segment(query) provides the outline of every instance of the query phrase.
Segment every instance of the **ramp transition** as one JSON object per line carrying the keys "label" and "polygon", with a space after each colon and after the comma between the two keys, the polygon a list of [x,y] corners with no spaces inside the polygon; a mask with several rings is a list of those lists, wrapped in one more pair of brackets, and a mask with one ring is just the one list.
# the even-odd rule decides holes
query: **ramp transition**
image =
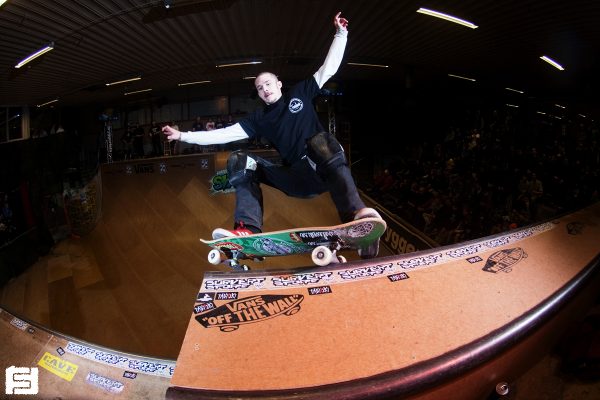
{"label": "ramp transition", "polygon": [[280,398],[363,398],[370,396],[400,395],[430,398],[485,398],[501,380],[509,382],[523,372],[526,365],[542,355],[581,306],[597,296],[599,284],[600,204],[590,208],[550,222],[468,243],[416,253],[348,264],[329,269],[308,269],[242,274],[206,273],[198,294],[168,393],[169,398],[275,397]]}

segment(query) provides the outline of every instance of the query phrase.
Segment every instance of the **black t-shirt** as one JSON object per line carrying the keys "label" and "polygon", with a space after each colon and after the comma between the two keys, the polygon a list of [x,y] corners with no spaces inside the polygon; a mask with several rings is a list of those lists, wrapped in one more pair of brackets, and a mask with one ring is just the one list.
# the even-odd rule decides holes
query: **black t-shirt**
{"label": "black t-shirt", "polygon": [[258,110],[239,122],[250,138],[266,138],[278,151],[285,163],[292,164],[301,159],[305,154],[305,146],[306,140],[315,134],[324,130],[311,101],[318,95],[319,87],[313,76],[295,85],[276,102]]}

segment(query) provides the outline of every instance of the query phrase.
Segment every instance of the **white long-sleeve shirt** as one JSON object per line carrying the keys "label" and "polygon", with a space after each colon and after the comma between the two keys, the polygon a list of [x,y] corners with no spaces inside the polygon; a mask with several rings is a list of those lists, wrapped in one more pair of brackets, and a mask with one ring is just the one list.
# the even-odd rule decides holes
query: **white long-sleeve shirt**
{"label": "white long-sleeve shirt", "polygon": [[[249,138],[249,136],[244,130],[240,124],[236,124],[223,128],[210,131],[195,131],[181,132],[180,140],[189,143],[201,145],[221,144]],[[347,35],[348,31],[344,29],[340,29],[336,33],[323,64],[313,76],[320,89],[337,71],[342,61],[347,41]]]}

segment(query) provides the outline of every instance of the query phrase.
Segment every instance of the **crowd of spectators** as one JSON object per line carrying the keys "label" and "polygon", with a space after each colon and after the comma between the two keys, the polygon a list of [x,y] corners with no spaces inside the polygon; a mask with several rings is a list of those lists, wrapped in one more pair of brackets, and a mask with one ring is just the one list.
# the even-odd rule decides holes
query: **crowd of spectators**
{"label": "crowd of spectators", "polygon": [[121,144],[115,149],[123,155],[116,158],[126,159],[133,159],[162,156],[167,155],[176,155],[202,153],[226,150],[230,150],[234,147],[245,146],[260,146],[260,143],[241,143],[217,145],[203,146],[176,141],[170,143],[165,140],[161,130],[162,126],[168,124],[181,130],[200,131],[208,131],[222,128],[233,125],[237,122],[232,114],[225,116],[220,116],[198,117],[192,121],[179,121],[153,122],[148,126],[131,123],[121,132],[118,141]]}
{"label": "crowd of spectators", "polygon": [[412,144],[400,149],[396,155],[388,159],[377,171],[371,184],[365,190],[386,208],[417,228],[442,246],[510,230],[574,210],[599,201],[600,137],[597,125],[578,116],[573,119],[536,116],[525,122],[516,123],[513,114],[495,111],[484,117],[482,112],[466,113],[463,119],[449,128],[444,137]]}

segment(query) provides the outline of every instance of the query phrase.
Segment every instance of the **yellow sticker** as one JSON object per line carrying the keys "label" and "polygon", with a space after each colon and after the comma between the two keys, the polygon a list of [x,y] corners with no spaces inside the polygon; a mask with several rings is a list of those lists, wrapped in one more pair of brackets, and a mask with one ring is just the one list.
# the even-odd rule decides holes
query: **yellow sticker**
{"label": "yellow sticker", "polygon": [[45,353],[38,363],[39,366],[64,379],[68,381],[71,381],[77,372],[78,366],[70,362],[64,360],[47,352]]}

